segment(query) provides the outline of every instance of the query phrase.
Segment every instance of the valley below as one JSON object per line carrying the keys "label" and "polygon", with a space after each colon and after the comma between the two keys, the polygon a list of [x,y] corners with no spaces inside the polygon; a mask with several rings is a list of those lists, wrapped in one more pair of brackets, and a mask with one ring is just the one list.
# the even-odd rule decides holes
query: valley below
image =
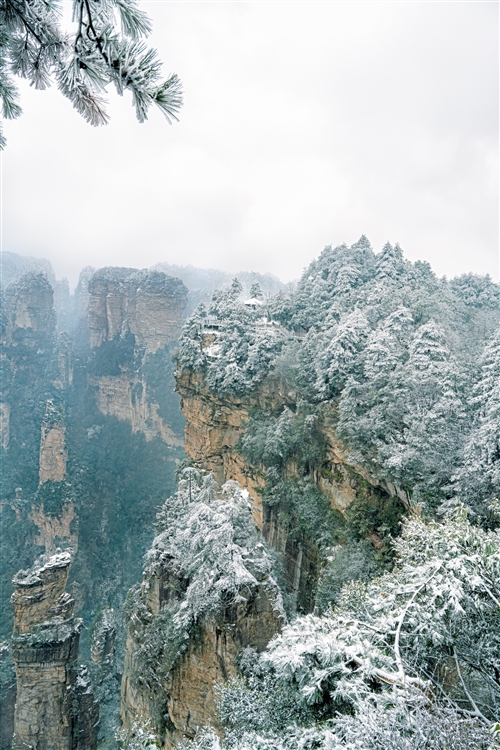
{"label": "valley below", "polygon": [[293,288],[260,274],[239,274],[237,279],[181,267],[83,269],[75,293],[55,277],[48,263],[6,253],[2,293],[0,431],[1,484],[0,750],[134,750],[157,747],[167,750],[288,750],[495,748],[500,736],[500,287],[485,276],[438,279],[426,263],[406,261],[400,248],[387,245],[377,254],[364,236],[353,247],[326,248]]}

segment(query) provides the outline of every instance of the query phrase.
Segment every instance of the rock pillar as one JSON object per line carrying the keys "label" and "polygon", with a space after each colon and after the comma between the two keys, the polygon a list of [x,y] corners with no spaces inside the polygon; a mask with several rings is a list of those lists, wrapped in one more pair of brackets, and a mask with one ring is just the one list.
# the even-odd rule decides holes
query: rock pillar
{"label": "rock pillar", "polygon": [[[14,608],[14,633],[12,641],[12,654],[16,672],[17,694],[14,722],[13,750],[79,750],[83,748],[92,749],[96,747],[98,711],[97,706],[89,697],[89,687],[82,691],[77,666],[79,639],[82,621],[73,617],[74,601],[65,590],[71,558],[69,552],[60,552],[48,557],[42,556],[29,571],[19,571],[13,580],[15,591],[12,597]],[[80,705],[83,693],[86,700]]]}

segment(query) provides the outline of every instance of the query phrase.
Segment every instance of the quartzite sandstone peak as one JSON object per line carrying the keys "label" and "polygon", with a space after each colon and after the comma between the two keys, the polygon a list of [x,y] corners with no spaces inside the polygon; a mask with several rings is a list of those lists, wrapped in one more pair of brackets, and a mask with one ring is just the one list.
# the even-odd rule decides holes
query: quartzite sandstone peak
{"label": "quartzite sandstone peak", "polygon": [[30,747],[36,750],[81,750],[95,748],[97,737],[98,708],[92,697],[86,673],[78,671],[78,648],[82,621],[73,617],[73,599],[65,590],[71,558],[70,551],[58,552],[50,557],[42,556],[29,571],[19,571],[14,580],[15,591],[12,597],[14,608],[14,631],[12,651],[16,672],[17,694],[14,723],[13,750]]}
{"label": "quartzite sandstone peak", "polygon": [[163,272],[110,267],[106,267],[96,272],[89,281],[88,320],[91,347],[99,346],[102,342],[111,340],[118,334],[129,331],[135,336],[136,346],[144,346],[147,352],[154,352],[169,342],[176,340],[180,334],[183,312],[187,302],[187,290],[181,280],[167,276]]}

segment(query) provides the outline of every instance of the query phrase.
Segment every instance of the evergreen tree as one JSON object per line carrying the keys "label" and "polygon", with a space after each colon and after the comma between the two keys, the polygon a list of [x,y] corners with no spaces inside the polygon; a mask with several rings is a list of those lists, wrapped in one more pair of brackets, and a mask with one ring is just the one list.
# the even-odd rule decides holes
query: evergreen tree
{"label": "evergreen tree", "polygon": [[254,282],[251,287],[250,290],[250,298],[262,300],[263,298],[263,293],[260,285],[258,282]]}
{"label": "evergreen tree", "polygon": [[500,328],[486,347],[481,362],[480,378],[474,389],[472,401],[477,410],[474,426],[464,450],[462,464],[456,475],[458,490],[458,496],[476,515],[491,516],[491,510],[495,511],[495,507],[490,508],[492,501],[496,500],[497,504],[500,499]]}
{"label": "evergreen tree", "polygon": [[[356,309],[353,313],[342,316],[329,342],[322,342],[320,336],[317,357],[318,361],[317,368],[317,380],[316,387],[319,393],[325,397],[331,397],[337,395],[344,384],[348,376],[355,373],[360,361],[358,354],[362,350],[369,331],[368,321],[361,311]],[[327,345],[321,347],[321,342]],[[329,338],[327,333],[324,338]]]}
{"label": "evergreen tree", "polygon": [[[3,117],[9,120],[22,114],[12,73],[26,79],[37,89],[46,89],[54,79],[61,92],[70,99],[77,111],[92,125],[102,125],[108,122],[103,94],[108,84],[113,83],[120,95],[126,90],[131,91],[138,121],[144,122],[151,103],[157,105],[169,121],[175,119],[182,102],[180,81],[175,74],[162,82],[160,74],[161,64],[154,49],[147,48],[142,39],[151,32],[150,22],[145,13],[138,8],[137,0],[73,0],[73,20],[76,24],[76,32],[70,35],[60,25],[61,0],[3,0],[0,4],[0,97]],[[0,131],[0,148],[6,144]]]}
{"label": "evergreen tree", "polygon": [[276,635],[261,656],[244,650],[240,662],[244,679],[230,681],[221,691],[220,714],[227,728],[222,742],[205,730],[194,743],[180,746],[194,750],[310,750],[423,750],[428,747],[437,750],[491,750],[499,745],[494,741],[500,704],[499,668],[500,664],[499,607],[500,542],[498,532],[487,532],[469,523],[463,513],[443,524],[427,524],[415,517],[406,522],[402,536],[396,543],[397,561],[393,570],[367,584],[358,582],[345,585],[337,605],[322,616],[311,614],[297,618]]}

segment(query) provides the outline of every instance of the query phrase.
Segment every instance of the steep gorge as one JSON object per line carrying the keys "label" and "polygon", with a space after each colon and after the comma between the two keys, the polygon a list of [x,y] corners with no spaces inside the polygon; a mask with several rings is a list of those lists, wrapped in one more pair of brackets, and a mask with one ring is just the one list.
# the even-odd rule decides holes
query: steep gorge
{"label": "steep gorge", "polygon": [[[79,308],[82,318],[56,317],[53,288],[44,274],[30,273],[11,284],[2,295],[1,389],[1,447],[2,480],[0,510],[2,515],[1,636],[6,638],[11,630],[11,579],[20,568],[29,569],[39,554],[53,555],[58,548],[71,549],[74,558],[68,585],[78,614],[84,617],[87,627],[101,621],[99,612],[112,608],[118,613],[128,588],[140,576],[141,558],[149,542],[156,508],[174,486],[175,469],[182,458],[182,421],[172,375],[171,351],[181,328],[187,291],[181,282],[162,273],[121,269],[103,269],[93,286],[91,275],[86,306]],[[105,726],[117,703],[116,681],[120,671],[121,629],[117,641],[118,655],[101,667],[88,658],[92,631],[83,630],[82,653],[97,683]],[[7,647],[2,653],[0,703],[2,749],[10,747],[14,693]],[[100,318],[95,313],[102,301],[110,314]],[[100,297],[104,283],[106,294]]]}
{"label": "steep gorge", "polygon": [[[388,478],[379,454],[358,449],[356,460],[339,438],[340,393],[351,376],[366,401],[351,405],[353,434],[364,430],[363,410],[380,391],[387,400],[388,351],[406,378],[416,350],[416,385],[428,357],[432,376],[453,359],[441,353],[439,335],[423,316],[419,295],[413,312],[398,307],[399,275],[392,286],[364,259],[367,269],[366,317],[358,309],[359,288],[346,295],[341,276],[346,263],[339,248],[339,275],[330,256],[309,275],[293,303],[282,296],[268,302],[242,301],[238,284],[214,296],[214,311],[198,310],[181,333],[187,291],[181,282],[156,272],[109,268],[83,273],[79,308],[86,315],[65,332],[57,329],[51,284],[40,274],[25,276],[8,289],[2,322],[2,395],[0,415],[3,485],[0,497],[6,562],[2,578],[2,631],[9,634],[11,577],[20,566],[28,569],[41,552],[51,557],[71,548],[74,558],[67,586],[77,614],[85,620],[81,646],[101,708],[100,742],[112,748],[121,678],[121,718],[125,732],[133,732],[135,722],[149,723],[166,750],[210,723],[223,735],[216,709],[218,683],[241,676],[239,657],[247,646],[261,652],[290,616],[328,607],[338,589],[318,599],[329,563],[341,549],[365,545],[360,560],[382,563],[351,577],[376,576],[390,560],[389,536],[398,534],[401,516],[410,506],[410,494]],[[44,661],[42,643],[32,664],[50,662],[59,681],[73,685],[77,667],[71,607],[51,612],[68,632],[66,666],[55,652]],[[400,484],[411,489],[411,476],[428,485],[433,502],[450,483],[445,471],[439,476],[432,451],[418,455],[413,442],[410,471]],[[413,439],[422,434],[404,411],[405,390],[396,413],[388,408],[389,421],[378,431],[387,456],[397,465],[392,428]],[[8,669],[1,672],[2,750],[11,746],[5,727],[13,721],[15,689]],[[49,720],[63,739],[53,746],[72,747],[66,731],[70,718],[52,682],[47,688],[64,712]],[[433,422],[441,391],[436,375],[428,425],[442,430],[438,451],[450,442],[441,422]],[[39,628],[26,608],[18,610],[15,639]],[[28,662],[14,640],[13,654],[18,666],[18,690],[26,688],[23,671]],[[31,572],[16,577],[16,588],[29,591]],[[172,356],[180,335],[181,349],[175,383]],[[81,749],[93,746],[88,729],[81,729]],[[0,647],[0,670],[10,661],[7,644]],[[93,698],[82,675],[82,684],[89,715]],[[373,303],[387,286],[383,315]],[[141,575],[143,555],[150,545],[157,516],[156,535]],[[191,480],[196,476],[199,494],[191,498]],[[132,585],[125,608],[128,633],[125,646],[124,598]],[[336,585],[350,579],[350,570],[334,579]],[[19,693],[18,705],[32,705]]]}

